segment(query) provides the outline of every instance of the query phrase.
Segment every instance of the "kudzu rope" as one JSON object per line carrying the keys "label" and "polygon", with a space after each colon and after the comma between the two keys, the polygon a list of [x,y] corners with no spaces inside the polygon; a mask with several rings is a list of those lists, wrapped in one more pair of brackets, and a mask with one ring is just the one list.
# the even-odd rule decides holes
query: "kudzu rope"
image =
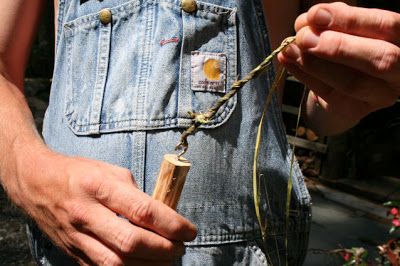
{"label": "kudzu rope", "polygon": [[295,41],[295,37],[293,36],[287,38],[283,40],[280,46],[276,49],[269,55],[255,68],[246,76],[242,79],[235,82],[231,87],[230,91],[224,95],[207,111],[203,113],[189,112],[189,114],[193,120],[192,125],[185,130],[180,137],[180,141],[175,148],[176,151],[181,150],[177,158],[179,158],[187,152],[189,146],[187,138],[191,135],[194,135],[198,129],[202,124],[206,124],[212,120],[219,109],[222,106],[230,99],[249,81],[257,77],[262,73],[266,71],[272,62],[273,58],[280,52],[285,49],[288,45]]}

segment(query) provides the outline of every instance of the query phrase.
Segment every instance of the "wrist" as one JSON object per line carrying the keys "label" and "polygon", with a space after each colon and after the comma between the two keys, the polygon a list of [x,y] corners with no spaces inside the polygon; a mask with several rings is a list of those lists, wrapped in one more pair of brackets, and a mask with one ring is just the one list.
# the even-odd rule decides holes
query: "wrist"
{"label": "wrist", "polygon": [[31,186],[35,186],[35,183],[38,183],[43,172],[39,170],[43,166],[45,162],[44,158],[49,156],[52,153],[39,136],[34,134],[20,134],[15,137],[8,147],[7,151],[1,155],[3,155],[0,167],[0,174],[1,182],[6,192],[12,201],[18,206],[23,207],[25,200],[29,195],[29,191],[31,191]]}

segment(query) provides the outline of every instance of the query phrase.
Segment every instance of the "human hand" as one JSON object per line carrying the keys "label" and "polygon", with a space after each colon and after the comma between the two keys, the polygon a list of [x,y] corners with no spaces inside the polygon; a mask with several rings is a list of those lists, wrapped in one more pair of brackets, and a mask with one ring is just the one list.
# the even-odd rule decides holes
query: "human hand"
{"label": "human hand", "polygon": [[[196,229],[194,225],[170,208],[160,202],[153,199],[138,189],[129,170],[102,162],[83,158],[69,157],[47,151],[37,157],[34,164],[24,164],[24,169],[19,171],[19,186],[18,190],[23,192],[14,197],[15,201],[32,216],[39,226],[61,249],[74,258],[82,265],[170,265],[179,256],[184,255],[184,248],[183,241],[192,241],[196,235]],[[117,216],[118,213],[130,221]]]}
{"label": "human hand", "polygon": [[400,95],[400,37],[400,15],[396,13],[377,9],[370,9],[353,7],[337,2],[338,3],[314,5],[308,12],[298,16],[295,24],[296,36],[296,42],[278,56],[278,60],[286,67],[289,72],[306,85],[311,91],[309,98],[313,97],[318,100],[318,106],[328,113],[332,113],[348,121],[347,125],[353,125],[363,117],[375,110],[393,105]]}

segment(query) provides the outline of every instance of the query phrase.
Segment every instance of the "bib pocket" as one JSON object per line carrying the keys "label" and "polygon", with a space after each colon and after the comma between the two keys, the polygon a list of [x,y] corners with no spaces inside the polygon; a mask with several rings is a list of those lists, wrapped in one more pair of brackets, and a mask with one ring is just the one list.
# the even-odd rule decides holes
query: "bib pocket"
{"label": "bib pocket", "polygon": [[[192,121],[188,113],[206,111],[232,85],[236,78],[236,10],[197,1],[197,9],[190,14],[183,11],[178,0],[134,0],[116,6],[106,7],[107,1],[100,3],[98,12],[81,16],[64,24],[64,36],[67,52],[66,62],[68,71],[66,81],[65,116],[72,131],[78,135],[87,135],[122,131],[176,128],[187,127]],[[225,122],[233,111],[237,100],[233,97],[217,114],[214,120],[207,127],[215,127]],[[198,72],[191,73],[194,55],[204,55],[206,59],[198,63]],[[104,14],[111,16],[109,20],[104,20]],[[192,76],[199,72],[201,76]],[[207,86],[200,85],[206,81]]]}

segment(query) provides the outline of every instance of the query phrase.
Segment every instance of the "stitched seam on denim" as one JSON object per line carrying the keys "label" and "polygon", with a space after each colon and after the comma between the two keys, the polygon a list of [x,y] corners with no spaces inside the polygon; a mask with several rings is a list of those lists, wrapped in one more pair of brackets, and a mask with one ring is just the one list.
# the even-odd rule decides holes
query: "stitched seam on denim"
{"label": "stitched seam on denim", "polygon": [[204,14],[212,13],[216,15],[224,15],[224,14],[228,15],[229,13],[234,11],[234,8],[225,7],[225,6],[216,5],[209,3],[198,1],[197,2],[197,10],[200,11]]}
{"label": "stitched seam on denim", "polygon": [[[179,128],[183,128],[188,126],[192,123],[191,119],[178,118],[170,122],[166,120],[161,120],[159,124],[154,124],[148,125],[146,120],[142,123],[146,125],[140,125],[140,123],[136,123],[132,124],[133,123],[124,122],[122,126],[120,124],[122,123],[117,123],[109,125],[109,124],[100,125],[100,133],[109,133],[127,131],[149,130],[164,129]],[[90,135],[90,132],[86,132],[89,127],[90,129],[90,125],[77,126],[75,122],[71,118],[69,114],[67,117],[69,122],[69,126],[74,133],[80,135]],[[219,123],[214,125],[207,125],[201,128],[210,129],[215,128],[219,126]]]}
{"label": "stitched seam on denim", "polygon": [[258,234],[259,230],[254,230],[256,231],[251,231],[235,233],[231,233],[216,235],[198,235],[197,238],[193,241],[189,243],[185,243],[185,245],[190,246],[194,246],[207,245],[214,244],[235,243],[242,242],[251,240],[262,237]]}
{"label": "stitched seam on denim", "polygon": [[[140,0],[135,3],[131,2],[129,2],[113,8],[110,8],[110,10],[113,15],[113,17],[118,16],[118,13],[121,13],[127,10],[130,10],[123,15],[125,16],[121,16],[118,18],[123,18],[127,16],[129,16],[138,11],[141,7],[149,4],[149,5],[154,3],[154,1],[152,0],[144,1],[146,0]],[[68,26],[75,28],[79,28],[80,25],[84,25],[88,23],[93,21],[97,21],[99,18],[99,12],[95,12],[97,13],[94,13],[82,16],[71,21],[66,22],[65,25]]]}
{"label": "stitched seam on denim", "polygon": [[144,9],[146,19],[145,26],[145,36],[143,42],[143,48],[144,50],[142,56],[140,64],[139,62],[140,69],[138,87],[138,91],[136,105],[136,115],[140,116],[144,115],[145,106],[145,99],[148,86],[148,79],[150,67],[151,45],[151,40],[153,19],[152,15],[154,6],[150,5],[149,4],[148,8]]}
{"label": "stitched seam on denim", "polygon": [[[151,130],[168,129],[185,128],[191,125],[192,121],[188,119],[179,118],[176,120],[180,122],[170,123],[165,123],[163,120],[163,123],[158,125],[151,125],[129,124],[125,126],[109,127],[106,126],[100,127],[100,133],[111,133],[129,131],[139,131],[143,130],[146,131]],[[70,119],[68,119],[69,124],[69,128],[77,135],[92,135],[85,129],[91,126],[75,126],[73,121]],[[215,128],[219,126],[218,124],[212,126],[204,127],[204,129],[210,129]]]}
{"label": "stitched seam on denim", "polygon": [[132,145],[132,155],[133,164],[134,178],[139,184],[140,182],[141,188],[144,192],[145,190],[146,185],[145,182],[145,168],[146,146],[146,142],[147,134],[144,130],[139,132],[135,132],[134,135],[134,141]]}
{"label": "stitched seam on denim", "polygon": [[253,1],[254,5],[254,13],[256,14],[255,18],[257,22],[256,24],[258,25],[258,30],[254,30],[258,35],[262,34],[259,37],[259,41],[260,39],[262,46],[263,44],[264,51],[266,55],[270,53],[271,49],[270,44],[268,38],[268,30],[265,21],[262,3],[260,0],[255,0]]}
{"label": "stitched seam on denim", "polygon": [[[96,77],[91,108],[91,114],[89,120],[91,125],[98,125],[100,124],[102,104],[107,75],[108,71],[109,53],[110,44],[111,26],[111,22],[106,25],[100,25],[100,34],[98,42],[98,54],[96,72]],[[92,133],[99,133],[99,126],[92,129]]]}
{"label": "stitched seam on denim", "polygon": [[[65,28],[66,47],[67,59],[67,73],[71,73],[72,69],[72,39],[68,37],[67,38],[68,34],[67,34],[70,30],[69,28]],[[73,105],[73,97],[74,97],[72,89],[68,90],[67,90],[65,94],[65,98],[64,102],[66,103],[65,106],[65,115],[68,116],[72,115],[74,110]],[[68,88],[72,88],[72,80],[72,75],[67,75],[66,82],[66,87]]]}
{"label": "stitched seam on denim", "polygon": [[[181,10],[180,4],[180,0],[141,0],[137,1],[131,1],[109,9],[113,15],[113,19],[122,19],[131,15],[139,11],[140,9],[149,5],[155,5],[164,4],[170,8],[180,12]],[[82,16],[67,22],[63,25],[71,26],[77,29],[81,25],[86,24],[92,21],[98,21],[99,12],[94,13]],[[59,24],[62,25],[64,24]]]}
{"label": "stitched seam on denim", "polygon": [[189,118],[188,111],[193,111],[191,110],[192,100],[193,94],[189,93],[190,91],[190,79],[191,79],[189,71],[190,71],[190,51],[194,49],[192,49],[192,43],[188,42],[188,38],[194,30],[195,25],[192,21],[192,15],[182,11],[182,45],[181,56],[180,73],[180,77],[178,97],[177,113],[178,117],[182,117]]}
{"label": "stitched seam on denim", "polygon": [[[192,120],[192,119],[188,118],[174,117],[175,118],[169,117],[164,117],[166,118],[156,119],[147,119],[133,118],[124,120],[108,121],[99,124],[104,126],[107,125],[111,125],[133,121],[134,122],[141,122],[145,123],[152,122],[163,122],[167,123],[170,119],[170,121],[174,121],[179,119],[183,119],[188,120],[190,124]],[[203,125],[199,128],[212,128],[212,126],[218,126],[221,121],[216,119],[214,119],[214,120],[206,125]],[[74,125],[79,126],[86,126],[97,125],[97,123],[93,123],[93,124],[90,123],[80,124],[81,120],[76,120],[78,121],[71,121]],[[230,116],[231,114],[226,112],[228,112],[233,108],[229,106],[225,108],[223,112],[218,118],[224,117],[228,115]],[[66,114],[68,115],[74,112],[70,111],[70,112]]]}
{"label": "stitched seam on denim", "polygon": [[58,0],[58,4],[57,11],[58,12],[57,16],[57,31],[55,45],[56,49],[58,49],[60,38],[61,40],[62,32],[62,28],[64,16],[65,10],[65,0]]}

